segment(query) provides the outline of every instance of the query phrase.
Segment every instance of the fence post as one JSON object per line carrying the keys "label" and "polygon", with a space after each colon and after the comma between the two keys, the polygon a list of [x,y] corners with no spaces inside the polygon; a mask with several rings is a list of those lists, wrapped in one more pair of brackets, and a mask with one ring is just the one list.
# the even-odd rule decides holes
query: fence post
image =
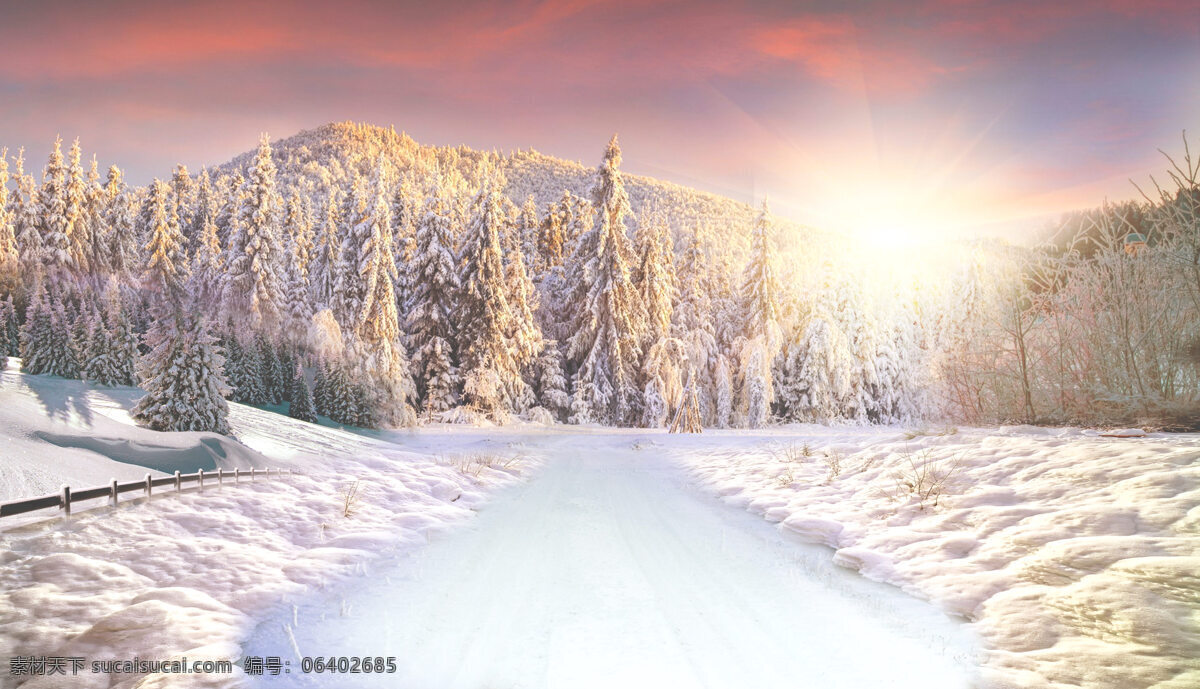
{"label": "fence post", "polygon": [[111,480],[110,489],[110,495],[113,507],[117,506],[119,498],[118,486],[118,482],[115,478]]}
{"label": "fence post", "polygon": [[174,473],[176,491],[179,492],[181,491],[181,473],[178,469]]}
{"label": "fence post", "polygon": [[236,484],[240,482],[240,467],[235,467],[234,477],[235,481],[235,485]]}
{"label": "fence post", "polygon": [[198,473],[198,477],[199,489],[202,493],[204,485],[204,470],[199,468]]}
{"label": "fence post", "polygon": [[152,493],[152,476],[148,472],[145,476],[145,495],[148,502],[150,498]]}
{"label": "fence post", "polygon": [[69,517],[71,514],[71,491],[69,485],[62,485],[61,494],[62,507],[65,511],[65,516]]}
{"label": "fence post", "polygon": [[218,486],[223,485],[223,468],[218,468]]}

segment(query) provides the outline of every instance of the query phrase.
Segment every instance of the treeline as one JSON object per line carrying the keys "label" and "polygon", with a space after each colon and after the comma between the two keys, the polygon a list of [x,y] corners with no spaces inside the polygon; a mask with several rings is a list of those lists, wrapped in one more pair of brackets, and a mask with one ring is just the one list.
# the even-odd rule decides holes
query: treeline
{"label": "treeline", "polygon": [[775,422],[892,423],[935,417],[969,421],[1098,422],[1182,408],[1196,397],[1196,371],[1185,358],[1196,338],[1200,283],[1197,278],[1196,175],[1191,162],[1153,202],[1074,217],[1073,239],[1030,250],[985,243],[970,249],[956,274],[894,279],[885,265],[863,263],[857,253],[773,220],[764,204],[755,214],[738,203],[642,180],[631,195],[615,137],[582,187],[581,168],[533,154],[503,155],[421,147],[392,129],[332,124],[273,147],[265,137],[255,152],[194,177],[181,165],[168,180],[129,188],[115,166],[102,178],[94,159],[86,172],[77,141],[64,158],[57,141],[38,182],[25,170],[24,154],[0,159],[0,345],[29,371],[146,388],[134,417],[155,429],[228,431],[226,399],[362,427],[510,419],[662,427],[686,406],[708,427],[759,427]]}
{"label": "treeline", "polygon": [[1092,211],[1067,214],[1042,245],[1028,251],[1005,247],[976,252],[974,259],[953,283],[950,295],[958,310],[947,310],[946,338],[936,346],[936,384],[948,412],[968,421],[1006,420],[1035,423],[1114,424],[1140,423],[1169,428],[1194,428],[1200,421],[1200,371],[1194,354],[1200,342],[1200,169],[1185,143],[1185,155],[1180,163],[1168,157],[1169,169],[1163,184],[1152,180],[1141,201],[1108,204]]}

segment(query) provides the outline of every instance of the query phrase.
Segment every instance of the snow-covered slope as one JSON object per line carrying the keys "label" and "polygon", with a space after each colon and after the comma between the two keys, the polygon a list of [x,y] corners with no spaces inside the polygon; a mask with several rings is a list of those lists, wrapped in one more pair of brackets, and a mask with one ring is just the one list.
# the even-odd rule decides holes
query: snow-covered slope
{"label": "snow-covered slope", "polygon": [[749,446],[743,438],[697,443],[679,455],[697,477],[723,497],[812,540],[836,548],[835,561],[872,578],[897,584],[973,620],[991,650],[984,673],[990,687],[1181,689],[1200,686],[1200,434],[1151,434],[1145,438],[1114,439],[1083,430],[1030,428],[972,429],[914,437],[896,429],[837,429],[802,427],[780,430]]}
{"label": "snow-covered slope", "polygon": [[64,483],[76,489],[102,486],[115,478],[122,481],[141,479],[147,472],[156,476],[178,470],[187,473],[202,469],[277,466],[257,453],[223,436],[209,433],[162,434],[134,426],[126,410],[142,393],[137,388],[92,388],[82,381],[46,376],[28,376],[20,373],[20,359],[11,358],[6,371],[0,373],[0,441],[3,447],[3,462],[0,466],[0,502],[59,492]]}
{"label": "snow-covered slope", "polygon": [[77,447],[63,448],[37,436],[46,432],[77,439],[70,444],[110,451],[86,438],[117,439],[112,455],[135,460],[151,455],[163,463],[174,455],[180,467],[197,458],[197,446],[210,448],[212,461],[293,467],[304,473],[281,480],[220,487],[125,502],[115,509],[99,504],[64,521],[53,510],[2,520],[0,529],[0,686],[44,687],[225,686],[237,675],[155,675],[138,684],[142,676],[83,673],[77,676],[13,677],[9,659],[21,655],[84,656],[95,660],[134,658],[240,659],[239,642],[248,633],[257,610],[365,569],[379,556],[424,543],[429,532],[471,515],[491,488],[509,482],[534,462],[528,455],[508,447],[466,448],[446,439],[438,456],[405,451],[402,433],[393,442],[299,422],[271,412],[231,404],[231,424],[240,443],[224,437],[218,446],[203,443],[219,436],[189,433],[158,433],[127,425],[129,400],[140,394],[135,389],[89,390],[77,382],[10,372],[5,374],[0,409],[0,428],[9,444],[0,466],[9,498],[30,497],[61,485],[103,485],[111,478],[141,478],[148,470]]}

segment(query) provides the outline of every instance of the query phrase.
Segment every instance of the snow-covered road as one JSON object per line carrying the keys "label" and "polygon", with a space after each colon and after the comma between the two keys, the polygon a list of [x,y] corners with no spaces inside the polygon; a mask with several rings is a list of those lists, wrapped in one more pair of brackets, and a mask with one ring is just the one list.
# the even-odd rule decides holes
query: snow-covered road
{"label": "snow-covered road", "polygon": [[[831,565],[829,549],[802,543],[758,517],[696,489],[676,463],[654,449],[632,450],[628,436],[585,442],[544,437],[536,442],[549,461],[529,482],[505,489],[463,528],[436,535],[428,547],[379,567],[355,587],[326,594],[265,620],[244,647],[247,655],[278,655],[292,662],[289,677],[261,677],[257,686],[367,686],[469,689],[487,687],[822,687],[968,687],[975,663],[974,641],[965,627],[924,602]],[[395,656],[397,675],[300,675],[298,656]]]}

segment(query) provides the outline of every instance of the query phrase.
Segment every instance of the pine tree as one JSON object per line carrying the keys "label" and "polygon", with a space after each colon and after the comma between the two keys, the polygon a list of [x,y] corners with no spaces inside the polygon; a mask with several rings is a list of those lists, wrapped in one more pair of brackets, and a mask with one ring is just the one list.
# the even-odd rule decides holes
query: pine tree
{"label": "pine tree", "polygon": [[313,312],[310,290],[309,272],[313,245],[313,231],[306,207],[296,192],[288,200],[285,228],[289,241],[289,252],[287,298],[287,321],[286,336],[291,346],[299,346],[303,344]]}
{"label": "pine tree", "polygon": [[81,161],[82,154],[79,140],[75,139],[68,153],[68,168],[64,193],[65,203],[66,235],[68,239],[71,266],[81,275],[87,275],[92,269],[89,260],[92,254],[92,240],[89,223],[86,212],[87,198],[87,185],[85,181]]}
{"label": "pine tree", "polygon": [[424,212],[416,228],[416,250],[411,266],[412,276],[409,280],[411,309],[406,319],[416,388],[425,412],[430,415],[447,410],[455,405],[461,382],[454,362],[457,337],[454,322],[460,285],[452,243],[451,215],[440,181],[436,181],[424,206]]}
{"label": "pine tree", "polygon": [[343,247],[343,264],[348,254],[356,259],[356,292],[361,294],[360,308],[354,315],[354,328],[347,355],[355,365],[354,382],[361,386],[363,402],[371,418],[360,418],[360,425],[410,425],[416,420],[409,401],[415,395],[407,357],[401,342],[394,288],[397,268],[392,253],[391,225],[384,162],[381,157],[373,185],[372,202],[367,206],[365,215],[352,234],[353,243]]}
{"label": "pine tree", "polygon": [[195,190],[194,209],[190,217],[189,227],[185,235],[188,240],[187,248],[189,255],[194,253],[207,225],[217,226],[219,211],[219,196],[213,186],[210,174],[207,169],[203,169],[194,186]]}
{"label": "pine tree", "polygon": [[195,240],[191,261],[190,291],[196,304],[207,313],[216,313],[220,304],[223,275],[223,255],[219,242],[217,227],[211,218],[205,218],[199,233]]}
{"label": "pine tree", "polygon": [[124,284],[132,284],[137,273],[138,240],[136,222],[132,192],[125,189],[120,169],[114,166],[109,168],[105,186],[105,194],[108,200],[105,212],[108,246],[106,253],[110,272]]}
{"label": "pine tree", "polygon": [[750,428],[759,428],[767,424],[775,397],[772,365],[780,343],[778,320],[778,285],[775,277],[773,248],[769,237],[770,217],[765,199],[761,211],[755,223],[751,238],[751,254],[743,274],[741,293],[741,308],[744,315],[744,342],[740,349],[742,390],[741,410]]}
{"label": "pine tree", "polygon": [[9,201],[7,148],[0,148],[0,298],[12,298],[20,294],[21,286],[20,258],[17,246],[14,207]]}
{"label": "pine tree", "polygon": [[137,384],[137,367],[140,356],[138,345],[138,337],[133,328],[124,305],[118,280],[112,276],[108,281],[104,295],[104,317],[109,329],[111,346],[111,357],[113,361],[113,373],[111,385],[133,386]]}
{"label": "pine tree", "polygon": [[186,166],[182,164],[178,164],[173,172],[171,184],[171,200],[175,212],[179,219],[184,245],[185,252],[190,248],[195,240],[195,235],[191,233],[194,228],[193,224],[196,207],[196,186]]}
{"label": "pine tree", "polygon": [[97,159],[93,155],[88,172],[84,211],[90,240],[89,247],[90,253],[87,259],[97,285],[106,276],[111,273],[111,261],[108,254],[110,229],[107,223],[107,200],[104,188],[101,186]]}
{"label": "pine tree", "polygon": [[290,388],[291,376],[284,366],[277,348],[273,342],[264,335],[259,334],[254,345],[258,349],[263,389],[264,404],[277,405],[284,403],[286,392]]}
{"label": "pine tree", "polygon": [[33,177],[24,173],[23,148],[17,155],[15,176],[17,188],[11,199],[11,212],[18,251],[20,268],[24,289],[28,292],[32,292],[44,273],[46,249],[40,230],[40,220],[38,213],[39,202],[37,189]]}
{"label": "pine tree", "polygon": [[668,336],[662,336],[654,341],[648,350],[643,366],[643,409],[641,424],[649,428],[664,428],[675,410],[683,403],[683,374],[688,362],[683,345],[679,340]]}
{"label": "pine tree", "polygon": [[622,156],[615,135],[607,148],[593,193],[597,213],[595,227],[580,239],[573,258],[572,283],[576,291],[574,303],[580,305],[573,332],[568,343],[568,353],[577,371],[575,378],[574,418],[590,417],[605,423],[626,424],[636,418],[639,393],[636,386],[636,374],[641,353],[639,325],[643,320],[643,312],[630,276],[633,254],[626,232],[626,219],[631,213],[619,168]]}
{"label": "pine tree", "polygon": [[317,418],[311,393],[305,377],[303,367],[297,363],[292,377],[291,384],[289,411],[289,417],[316,424]]}
{"label": "pine tree", "polygon": [[51,305],[42,285],[38,283],[37,288],[31,297],[26,313],[26,318],[20,330],[22,370],[29,374],[53,373],[56,354],[53,342],[52,324],[53,316]]}
{"label": "pine tree", "polygon": [[475,200],[476,210],[468,230],[462,258],[461,296],[459,301],[461,355],[465,398],[477,409],[495,418],[499,418],[510,402],[507,393],[520,377],[519,345],[514,340],[513,336],[518,327],[508,296],[501,242],[507,220],[499,191],[493,189],[493,180],[486,180]]}
{"label": "pine tree", "polygon": [[87,326],[87,336],[83,359],[84,365],[82,373],[84,379],[97,385],[108,386],[118,385],[119,370],[115,343],[105,318],[99,311],[92,311]]}
{"label": "pine tree", "polygon": [[328,307],[333,305],[333,297],[336,288],[340,258],[339,221],[339,204],[337,200],[338,191],[335,187],[330,193],[327,199],[324,217],[317,245],[316,264],[316,297],[319,302]]}
{"label": "pine tree", "polygon": [[522,259],[524,264],[530,271],[534,271],[538,260],[538,247],[541,224],[541,219],[534,196],[530,193],[522,206],[517,225],[517,235],[522,253]]}
{"label": "pine tree", "polygon": [[230,240],[227,246],[226,279],[223,288],[224,319],[237,321],[241,326],[273,333],[280,327],[286,310],[280,272],[283,262],[276,182],[276,171],[268,138],[264,134],[253,165],[240,193],[236,218],[231,218]]}
{"label": "pine tree", "polygon": [[18,316],[13,297],[9,296],[0,302],[0,351],[5,356],[20,356],[20,326]]}
{"label": "pine tree", "polygon": [[145,339],[150,351],[140,362],[139,369],[146,395],[137,401],[131,413],[134,419],[154,430],[171,431],[207,431],[229,434],[228,409],[224,396],[228,391],[223,372],[224,361],[213,337],[208,333],[206,321],[189,307],[187,293],[187,260],[183,247],[183,238],[176,220],[167,218],[167,185],[156,179],[152,186],[150,215],[153,233],[147,246],[148,257],[142,283],[147,291],[154,295],[151,308],[154,319]]}
{"label": "pine tree", "polygon": [[43,182],[38,194],[39,207],[37,214],[44,251],[41,258],[46,275],[53,285],[65,284],[75,267],[72,257],[71,228],[67,213],[67,201],[66,197],[67,173],[61,150],[61,138],[57,138],[43,173]]}
{"label": "pine tree", "polygon": [[313,391],[313,400],[314,410],[316,414],[328,416],[330,407],[328,364],[322,362],[315,368]]}
{"label": "pine tree", "polygon": [[636,272],[636,282],[641,302],[646,312],[645,343],[647,348],[656,342],[669,337],[674,303],[677,295],[675,266],[670,239],[666,224],[659,214],[639,227],[639,260]]}
{"label": "pine tree", "polygon": [[398,276],[396,286],[397,310],[402,317],[412,310],[412,294],[416,287],[413,283],[414,273],[407,268],[416,258],[417,246],[417,225],[421,222],[424,212],[424,200],[418,192],[411,174],[405,174],[396,188],[391,206],[393,229],[393,252],[397,267]]}
{"label": "pine tree", "polygon": [[231,391],[231,399],[240,403],[252,405],[264,405],[268,403],[268,398],[264,383],[263,366],[259,349],[253,342],[243,345],[236,336],[231,335],[227,338],[225,349],[227,353],[226,370]]}
{"label": "pine tree", "polygon": [[508,336],[510,350],[514,359],[513,364],[518,374],[508,379],[507,393],[511,406],[519,413],[536,404],[536,394],[521,374],[530,370],[544,346],[544,339],[534,314],[537,308],[537,293],[526,271],[523,252],[519,250],[509,251],[505,265],[505,281],[508,301],[512,315],[512,324]]}
{"label": "pine tree", "polygon": [[538,359],[536,379],[538,404],[552,414],[556,420],[563,422],[567,420],[571,410],[570,399],[562,366],[562,355],[555,341],[547,341]]}
{"label": "pine tree", "polygon": [[699,226],[692,234],[683,253],[678,272],[679,293],[673,315],[672,332],[684,345],[693,375],[693,381],[701,416],[708,424],[717,425],[715,388],[717,359],[719,352],[711,298],[707,289],[709,264],[705,251],[703,226]]}

